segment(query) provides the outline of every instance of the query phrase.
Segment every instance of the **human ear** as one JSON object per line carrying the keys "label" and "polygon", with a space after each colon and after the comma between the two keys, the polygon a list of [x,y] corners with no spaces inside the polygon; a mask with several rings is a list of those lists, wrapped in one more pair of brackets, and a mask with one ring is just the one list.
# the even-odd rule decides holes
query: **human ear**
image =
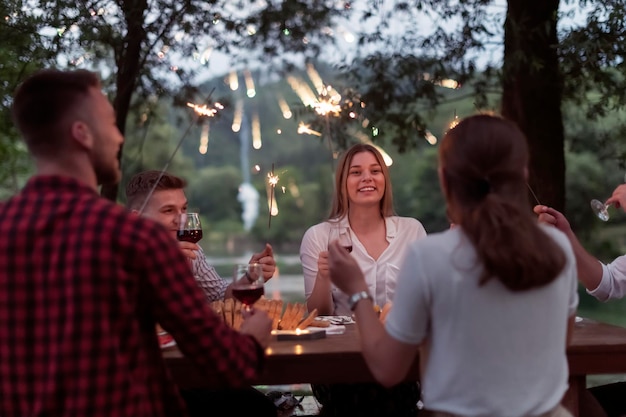
{"label": "human ear", "polygon": [[71,133],[72,139],[78,143],[82,147],[86,149],[91,149],[93,146],[93,136],[89,127],[85,122],[81,121],[74,121],[71,126]]}

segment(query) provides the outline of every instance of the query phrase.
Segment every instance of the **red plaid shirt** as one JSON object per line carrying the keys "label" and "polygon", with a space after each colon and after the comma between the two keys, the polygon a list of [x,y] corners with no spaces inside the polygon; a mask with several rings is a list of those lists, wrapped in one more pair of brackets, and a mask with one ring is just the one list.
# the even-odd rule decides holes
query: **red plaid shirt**
{"label": "red plaid shirt", "polygon": [[121,207],[101,198],[94,190],[71,178],[49,176],[32,178],[21,193],[0,205],[0,417],[56,416],[157,417],[161,416],[176,417],[186,415],[185,407],[164,364],[155,331],[155,322],[159,323],[174,336],[182,352],[193,360],[199,369],[217,377],[223,386],[242,386],[257,375],[264,354],[253,338],[236,332],[224,325],[211,311],[202,292],[196,284],[187,262],[174,241],[160,225],[132,214]]}

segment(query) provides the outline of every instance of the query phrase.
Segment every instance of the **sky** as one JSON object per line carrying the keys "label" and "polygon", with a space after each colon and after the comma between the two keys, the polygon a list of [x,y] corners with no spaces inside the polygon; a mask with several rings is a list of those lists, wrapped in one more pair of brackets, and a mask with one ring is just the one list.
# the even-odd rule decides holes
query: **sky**
{"label": "sky", "polygon": [[[349,20],[337,20],[334,30],[337,42],[337,48],[329,48],[321,53],[320,58],[330,63],[350,62],[359,54],[366,52],[363,48],[357,48],[354,39],[354,34],[351,27],[361,31],[363,26],[357,17],[364,8],[373,1],[377,1],[383,9],[390,9],[395,0],[356,0],[351,2],[352,9],[357,12],[352,14],[353,18]],[[486,50],[475,56],[478,64],[497,63],[502,62],[503,48],[502,42],[503,32],[502,28],[507,7],[507,0],[496,0],[489,8],[489,12],[495,23],[495,35]],[[203,80],[225,75],[236,65],[228,55],[215,51],[212,52],[207,65],[201,76]],[[408,26],[420,28],[420,33],[429,33],[436,25],[441,23],[423,13],[417,21],[410,21],[404,20],[400,17],[392,24],[393,30],[389,34],[396,35],[400,34]],[[560,11],[564,15],[559,22],[559,28],[565,28],[572,25],[577,25],[584,21],[585,11],[576,4],[565,4],[565,1],[561,1]],[[455,23],[454,19],[444,23],[452,28]],[[293,56],[292,59],[296,62],[303,61],[301,57]],[[251,70],[258,66],[263,66],[268,64],[258,63],[252,65]],[[369,21],[368,26],[377,23]]]}

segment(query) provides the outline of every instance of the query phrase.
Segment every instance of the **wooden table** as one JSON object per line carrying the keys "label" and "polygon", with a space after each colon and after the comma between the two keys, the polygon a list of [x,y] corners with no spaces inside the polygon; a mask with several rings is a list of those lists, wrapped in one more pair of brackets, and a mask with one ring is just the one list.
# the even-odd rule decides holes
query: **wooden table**
{"label": "wooden table", "polygon": [[575,323],[572,341],[567,351],[570,374],[569,382],[570,387],[562,403],[576,416],[580,416],[578,412],[579,407],[578,403],[580,394],[586,387],[586,376],[593,374],[607,374],[626,373],[626,328],[611,325],[584,318],[581,322]]}
{"label": "wooden table", "polygon": [[[347,325],[345,334],[329,335],[324,339],[299,341],[273,341],[267,349],[266,367],[255,383],[267,385],[302,383],[343,383],[366,382],[374,380],[361,354],[358,330],[356,325]],[[572,343],[567,352],[570,370],[570,387],[563,402],[577,417],[580,392],[586,388],[586,376],[590,374],[603,374],[626,373],[626,329],[587,319],[575,324]],[[174,347],[163,352],[167,364],[174,378],[181,387],[206,387],[206,381],[197,372],[193,364],[188,360]],[[419,376],[419,368],[416,360],[407,376],[407,380],[417,380]]]}

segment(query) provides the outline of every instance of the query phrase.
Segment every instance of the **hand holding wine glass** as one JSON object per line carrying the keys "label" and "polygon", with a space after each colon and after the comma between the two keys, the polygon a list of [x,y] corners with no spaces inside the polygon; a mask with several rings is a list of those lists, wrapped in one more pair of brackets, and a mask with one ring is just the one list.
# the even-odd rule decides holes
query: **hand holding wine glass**
{"label": "hand holding wine glass", "polygon": [[611,205],[601,202],[602,201],[596,199],[592,199],[590,203],[592,210],[597,217],[601,220],[604,221],[608,221],[610,217],[610,216],[608,212],[608,207]]}
{"label": "hand holding wine glass", "polygon": [[619,184],[613,192],[611,197],[604,202],[594,199],[590,202],[592,210],[599,219],[603,221],[608,221],[610,217],[608,210],[609,206],[614,206],[616,208],[625,207],[623,203],[626,201],[626,173],[624,179],[625,184]]}
{"label": "hand holding wine glass", "polygon": [[235,266],[233,276],[233,281],[231,289],[233,297],[240,301],[244,305],[244,309],[249,312],[253,308],[251,307],[264,293],[264,279],[261,264],[257,263],[253,263],[251,264],[239,264]]}
{"label": "hand holding wine glass", "polygon": [[181,213],[179,221],[177,237],[179,241],[183,241],[195,243],[202,239],[203,235],[202,228],[199,217],[199,213]]}
{"label": "hand holding wine glass", "polygon": [[353,246],[349,228],[347,227],[336,226],[332,226],[329,231],[328,244],[336,240],[337,240],[342,247],[348,252],[352,252]]}

